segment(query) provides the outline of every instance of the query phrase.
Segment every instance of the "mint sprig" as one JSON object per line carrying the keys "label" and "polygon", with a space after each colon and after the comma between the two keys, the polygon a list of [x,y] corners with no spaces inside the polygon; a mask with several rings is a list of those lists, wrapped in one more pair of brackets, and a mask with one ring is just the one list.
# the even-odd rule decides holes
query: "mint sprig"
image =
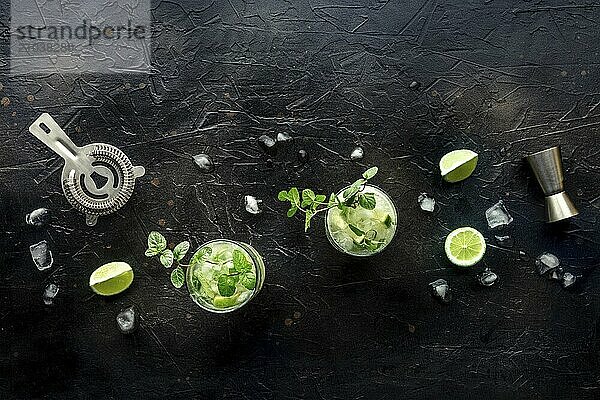
{"label": "mint sprig", "polygon": [[167,249],[167,242],[164,236],[158,232],[153,231],[149,234],[147,242],[148,247],[144,254],[148,257],[158,256],[161,264],[166,268],[170,268],[176,263],[176,268],[171,273],[171,283],[177,288],[181,288],[185,282],[185,273],[183,267],[188,267],[180,262],[184,258],[190,247],[190,243],[188,241],[184,241],[175,246],[173,250]]}
{"label": "mint sprig", "polygon": [[235,294],[238,282],[250,291],[256,287],[256,275],[252,270],[252,265],[242,251],[236,249],[233,252],[233,258],[232,260],[233,266],[228,273],[221,274],[218,279],[217,285],[219,293],[222,296],[229,297]]}
{"label": "mint sprig", "polygon": [[361,178],[352,183],[343,193],[344,200],[342,201],[335,193],[331,193],[328,199],[326,195],[320,194],[316,194],[312,189],[303,189],[301,197],[298,188],[293,187],[288,190],[280,191],[277,197],[280,201],[289,202],[290,206],[287,212],[287,217],[293,217],[299,211],[304,212],[305,228],[305,233],[309,228],[313,217],[320,213],[336,207],[343,211],[344,209],[361,207],[372,211],[376,206],[376,201],[374,193],[363,193],[366,185],[378,172],[378,167],[371,167],[363,173]]}

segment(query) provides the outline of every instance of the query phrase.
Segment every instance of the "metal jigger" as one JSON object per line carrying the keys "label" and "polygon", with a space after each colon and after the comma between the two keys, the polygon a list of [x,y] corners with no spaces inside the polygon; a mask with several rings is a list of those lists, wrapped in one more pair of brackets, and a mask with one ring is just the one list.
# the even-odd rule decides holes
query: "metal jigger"
{"label": "metal jigger", "polygon": [[560,147],[556,146],[530,155],[526,157],[545,195],[546,214],[547,222],[555,222],[575,216],[579,213],[574,204],[564,190],[564,179]]}

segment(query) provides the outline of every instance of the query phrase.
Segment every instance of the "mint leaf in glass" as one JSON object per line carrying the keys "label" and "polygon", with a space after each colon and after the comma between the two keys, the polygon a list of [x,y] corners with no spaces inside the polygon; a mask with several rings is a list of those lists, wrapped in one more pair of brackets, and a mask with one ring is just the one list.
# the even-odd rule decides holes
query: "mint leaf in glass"
{"label": "mint leaf in glass", "polygon": [[231,276],[223,274],[218,279],[218,285],[217,283],[219,294],[222,296],[228,297],[233,295],[235,293],[237,280],[237,276]]}
{"label": "mint leaf in glass", "polygon": [[366,193],[364,194],[360,194],[359,197],[359,203],[361,207],[368,210],[372,210],[375,209],[376,205],[376,201],[374,193]]}
{"label": "mint leaf in glass", "polygon": [[190,261],[190,265],[194,265],[199,263],[206,257],[212,254],[212,248],[210,247],[205,247],[195,252]]}
{"label": "mint leaf in glass", "polygon": [[256,284],[256,276],[254,272],[247,272],[245,273],[240,275],[239,281],[246,289],[251,290],[255,288]]}

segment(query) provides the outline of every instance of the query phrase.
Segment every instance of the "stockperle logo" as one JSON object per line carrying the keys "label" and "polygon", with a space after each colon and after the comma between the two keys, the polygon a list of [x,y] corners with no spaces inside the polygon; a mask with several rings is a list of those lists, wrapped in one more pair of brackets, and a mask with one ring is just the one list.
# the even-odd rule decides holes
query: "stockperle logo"
{"label": "stockperle logo", "polygon": [[41,7],[39,0],[12,0],[11,5],[11,71],[12,75],[59,73],[113,73],[130,72],[148,73],[150,64],[150,0],[113,0],[109,2],[99,2],[87,0],[46,0]]}

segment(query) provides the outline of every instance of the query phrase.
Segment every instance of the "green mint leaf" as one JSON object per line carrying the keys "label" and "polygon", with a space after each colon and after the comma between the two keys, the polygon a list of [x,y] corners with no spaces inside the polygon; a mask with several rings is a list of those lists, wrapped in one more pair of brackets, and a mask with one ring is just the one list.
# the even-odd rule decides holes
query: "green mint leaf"
{"label": "green mint leaf", "polygon": [[256,275],[252,272],[246,272],[240,276],[240,282],[246,289],[251,290],[255,288],[256,284]]}
{"label": "green mint leaf", "polygon": [[315,200],[315,202],[321,204],[319,203],[324,203],[326,199],[326,196],[324,195],[316,195]]}
{"label": "green mint leaf", "polygon": [[187,253],[190,247],[190,243],[187,241],[183,241],[176,246],[173,251],[174,259],[179,262],[183,259],[183,258]]}
{"label": "green mint leaf", "polygon": [[172,283],[174,287],[178,288],[178,289],[182,287],[185,281],[185,276],[184,272],[182,268],[178,266],[171,272],[170,278]]}
{"label": "green mint leaf", "polygon": [[294,187],[290,189],[288,193],[288,196],[290,200],[293,204],[298,205],[300,204],[300,195],[298,189],[295,187]]}
{"label": "green mint leaf", "polygon": [[361,194],[359,197],[359,203],[361,207],[368,210],[372,210],[375,209],[376,203],[375,195],[372,193],[364,193],[366,194]]}
{"label": "green mint leaf", "polygon": [[295,205],[291,205],[293,206],[288,210],[287,215],[289,217],[293,217],[296,213],[298,210],[298,209]]}
{"label": "green mint leaf", "polygon": [[345,200],[344,203],[349,204],[354,197],[360,190],[360,186],[350,186],[350,187],[345,190],[344,189],[343,196]]}
{"label": "green mint leaf", "polygon": [[145,251],[145,255],[148,257],[152,257],[157,255],[161,253],[157,253],[155,249],[150,249],[150,248]]}
{"label": "green mint leaf", "polygon": [[384,225],[385,224],[387,228],[390,228],[392,224],[392,219],[390,215],[388,214],[385,219],[384,221]]}
{"label": "green mint leaf", "polygon": [[352,231],[354,233],[358,236],[364,236],[365,234],[366,233],[357,227],[351,224],[348,225],[348,226]]}
{"label": "green mint leaf", "polygon": [[160,257],[160,261],[162,265],[166,268],[170,268],[173,264],[174,258],[173,252],[170,249],[166,249],[161,253]]}
{"label": "green mint leaf", "polygon": [[205,247],[203,248],[198,250],[192,257],[190,261],[190,265],[194,265],[198,264],[202,262],[204,258],[212,254],[212,248],[210,247]]}
{"label": "green mint leaf", "polygon": [[284,190],[280,192],[279,192],[278,196],[278,200],[283,201],[289,201],[288,192]]}
{"label": "green mint leaf", "polygon": [[367,170],[362,174],[363,178],[367,180],[371,179],[376,175],[378,171],[378,167],[372,167]]}
{"label": "green mint leaf", "polygon": [[251,270],[252,269],[252,265],[247,259],[245,255],[239,250],[234,250],[233,253],[233,263],[235,271],[240,272],[246,272]]}
{"label": "green mint leaf", "polygon": [[313,215],[313,212],[309,210],[307,210],[305,217],[305,232],[307,232],[310,226],[310,221]]}
{"label": "green mint leaf", "polygon": [[237,276],[231,276],[222,274],[224,275],[219,276],[217,285],[218,287],[219,294],[222,296],[228,297],[233,295],[235,293],[237,280]]}
{"label": "green mint leaf", "polygon": [[304,189],[302,192],[302,201],[301,206],[304,207],[311,205],[314,202],[315,198],[315,193],[310,189]]}
{"label": "green mint leaf", "polygon": [[152,255],[157,255],[167,248],[167,242],[164,236],[158,232],[153,231],[149,234],[147,242],[148,246],[148,250],[155,253]]}
{"label": "green mint leaf", "polygon": [[333,193],[332,192],[329,198],[328,205],[330,208],[338,204],[337,198],[335,194]]}

